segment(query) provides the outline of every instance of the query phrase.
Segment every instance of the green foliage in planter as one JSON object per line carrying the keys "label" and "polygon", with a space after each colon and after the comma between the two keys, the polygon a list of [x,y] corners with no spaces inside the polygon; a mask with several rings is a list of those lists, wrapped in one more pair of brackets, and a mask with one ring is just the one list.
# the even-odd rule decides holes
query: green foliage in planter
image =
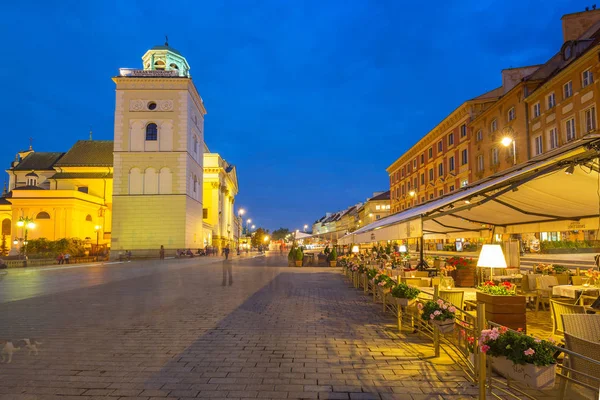
{"label": "green foliage in planter", "polygon": [[293,261],[295,260],[297,248],[292,246],[288,254],[288,261]]}
{"label": "green foliage in planter", "polygon": [[372,279],[377,275],[378,271],[376,268],[369,268],[371,269],[367,269],[366,272],[368,279]]}
{"label": "green foliage in planter", "polygon": [[336,261],[337,259],[337,251],[335,247],[334,247],[328,255],[328,261]]}
{"label": "green foliage in planter", "polygon": [[296,251],[295,258],[296,261],[302,261],[303,259],[303,251],[301,247],[298,247]]}
{"label": "green foliage in planter", "polygon": [[393,245],[389,244],[386,246],[386,250],[385,251],[387,255],[390,255],[392,252],[392,246]]}
{"label": "green foliage in planter", "polygon": [[374,279],[374,283],[379,286],[381,287],[390,288],[392,287],[397,283],[388,276],[384,274],[376,275]]}
{"label": "green foliage in planter", "polygon": [[522,333],[509,330],[505,327],[495,328],[486,330],[482,330],[479,342],[481,351],[492,357],[504,356],[516,364],[533,364],[540,367],[551,365],[556,362],[553,356],[556,351],[555,347],[548,341],[540,340]]}
{"label": "green foliage in planter", "polygon": [[515,287],[509,282],[503,282],[497,285],[492,281],[487,281],[482,285],[480,285],[477,289],[482,292],[488,294],[492,295],[507,296],[512,296],[516,295]]}
{"label": "green foliage in planter", "polygon": [[324,250],[323,253],[328,256],[330,254],[331,250],[330,250],[328,245],[327,245]]}
{"label": "green foliage in planter", "polygon": [[405,298],[411,300],[417,298],[420,293],[419,289],[415,287],[412,287],[403,282],[402,282],[392,289],[391,293],[393,297],[400,298]]}
{"label": "green foliage in planter", "polygon": [[[51,241],[44,238],[40,238],[38,239],[28,239],[27,249],[28,257],[33,258],[54,258],[59,253],[68,253],[73,257],[85,256],[85,244],[83,240],[75,238],[65,238],[55,241]],[[21,251],[23,251],[25,247],[21,247]]]}
{"label": "green foliage in planter", "polygon": [[553,266],[554,272],[558,273],[559,274],[566,273],[570,272],[570,269],[567,267],[563,265],[554,264]]}
{"label": "green foliage in planter", "polygon": [[542,252],[549,250],[556,249],[560,249],[569,250],[574,252],[578,249],[587,248],[596,248],[600,247],[600,242],[594,241],[585,240],[583,241],[540,241],[540,247]]}

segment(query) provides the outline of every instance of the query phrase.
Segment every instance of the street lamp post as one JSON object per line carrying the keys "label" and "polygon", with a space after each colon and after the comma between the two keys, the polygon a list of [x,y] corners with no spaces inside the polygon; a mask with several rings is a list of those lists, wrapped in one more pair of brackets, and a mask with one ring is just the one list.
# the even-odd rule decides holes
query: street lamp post
{"label": "street lamp post", "polygon": [[306,232],[306,231],[308,227],[308,226],[306,223],[304,226],[304,232]]}
{"label": "street lamp post", "polygon": [[[24,237],[18,239],[18,241],[22,241],[23,245],[24,267],[27,267],[27,245],[28,243],[27,238],[29,229],[35,229],[35,224],[32,218],[26,217],[20,217],[16,224],[16,225],[24,230]],[[16,245],[17,240],[14,240]]]}
{"label": "street lamp post", "polygon": [[242,234],[242,229],[243,221],[242,216],[244,215],[245,211],[244,209],[239,209],[238,212],[238,221],[239,225],[238,234],[238,238],[237,251],[238,257],[240,254],[240,245]]}
{"label": "street lamp post", "polygon": [[95,225],[96,237],[96,250],[95,248],[96,261],[100,260],[99,259],[98,257],[99,249],[99,233],[102,227],[103,226],[97,225]]}
{"label": "street lamp post", "polygon": [[248,233],[249,224],[253,221],[251,219],[247,219],[246,222],[246,232]]}
{"label": "street lamp post", "polygon": [[506,147],[510,146],[512,143],[513,161],[513,165],[517,165],[516,152],[516,142],[514,138],[507,136],[503,138],[502,137],[501,143]]}

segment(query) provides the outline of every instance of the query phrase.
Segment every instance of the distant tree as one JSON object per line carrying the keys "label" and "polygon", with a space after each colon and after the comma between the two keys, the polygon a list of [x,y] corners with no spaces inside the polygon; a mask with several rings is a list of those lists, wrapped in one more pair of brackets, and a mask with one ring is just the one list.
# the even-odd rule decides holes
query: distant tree
{"label": "distant tree", "polygon": [[7,244],[6,235],[3,234],[0,246],[0,255],[5,256],[8,254],[8,249]]}
{"label": "distant tree", "polygon": [[265,237],[269,232],[269,231],[263,228],[258,228],[252,233],[251,244],[253,247],[257,247],[260,245],[264,245],[265,243],[264,239]]}
{"label": "distant tree", "polygon": [[290,230],[286,228],[280,228],[272,232],[272,240],[280,240],[285,239],[285,238],[289,233],[290,235]]}

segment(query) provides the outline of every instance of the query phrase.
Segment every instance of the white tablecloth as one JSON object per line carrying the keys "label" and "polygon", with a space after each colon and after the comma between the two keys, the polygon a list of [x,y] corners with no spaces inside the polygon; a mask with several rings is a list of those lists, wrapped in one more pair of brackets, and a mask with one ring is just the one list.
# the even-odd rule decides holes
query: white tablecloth
{"label": "white tablecloth", "polygon": [[552,292],[553,296],[558,296],[572,298],[574,299],[578,297],[580,293],[590,294],[596,292],[594,293],[599,293],[599,288],[595,287],[579,285],[557,285],[552,287]]}

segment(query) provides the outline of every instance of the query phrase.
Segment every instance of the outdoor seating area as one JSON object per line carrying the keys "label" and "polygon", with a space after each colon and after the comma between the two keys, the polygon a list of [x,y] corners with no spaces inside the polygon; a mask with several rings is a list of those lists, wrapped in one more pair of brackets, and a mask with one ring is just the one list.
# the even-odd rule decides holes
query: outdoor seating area
{"label": "outdoor seating area", "polygon": [[[472,378],[474,383],[484,381],[485,390],[512,393],[506,398],[598,398],[600,383],[600,343],[597,336],[600,331],[600,316],[591,305],[598,296],[598,272],[594,270],[553,273],[546,265],[542,271],[538,265],[530,274],[515,269],[508,275],[494,273],[491,280],[481,281],[469,288],[456,285],[451,264],[441,264],[434,275],[424,271],[395,268],[387,258],[382,259],[372,255],[349,255],[338,258],[338,264],[354,287],[371,296],[374,303],[380,303],[383,311],[396,317],[398,330],[430,338],[436,355],[442,351],[453,355],[457,364]],[[531,356],[510,361],[510,355],[496,354],[489,335],[490,331],[513,339],[518,336],[526,337],[532,347],[522,350]],[[529,366],[543,369],[543,373],[534,373],[543,380],[535,382],[513,375],[512,362],[522,364],[524,372]],[[480,369],[481,362],[489,367]]]}

